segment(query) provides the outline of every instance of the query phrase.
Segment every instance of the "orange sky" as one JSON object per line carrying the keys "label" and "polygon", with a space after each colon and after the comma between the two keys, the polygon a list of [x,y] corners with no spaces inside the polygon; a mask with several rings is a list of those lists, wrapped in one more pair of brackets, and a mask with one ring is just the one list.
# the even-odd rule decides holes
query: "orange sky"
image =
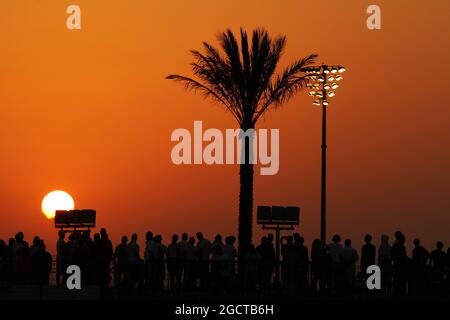
{"label": "orange sky", "polygon": [[[71,193],[78,208],[93,208],[98,210],[98,225],[107,227],[116,243],[120,235],[150,230],[162,233],[167,242],[173,232],[204,230],[210,239],[217,233],[236,233],[239,181],[238,166],[174,166],[170,159],[170,133],[177,128],[192,128],[194,120],[203,120],[204,128],[232,128],[236,126],[232,117],[220,107],[163,78],[170,73],[189,74],[190,49],[200,48],[202,40],[214,42],[216,33],[228,27],[233,29],[263,26],[273,35],[286,34],[288,42],[282,65],[313,52],[320,54],[319,62],[342,64],[349,69],[329,109],[328,188],[329,236],[335,232],[358,241],[367,232],[374,234],[378,242],[379,235],[401,229],[406,234],[409,249],[413,236],[419,236],[428,245],[439,239],[450,243],[450,99],[448,95],[450,63],[449,24],[450,3],[446,0],[418,1],[374,1],[382,10],[382,30],[372,32],[366,28],[366,8],[372,1],[195,1],[165,1],[47,0],[35,1],[0,1],[0,238],[6,239],[22,229],[28,240],[35,234],[42,235],[54,248],[55,233],[52,223],[40,213],[40,202],[47,192],[58,188]],[[306,235],[308,244],[319,235],[320,187],[320,110],[312,106],[310,97],[303,92],[282,108],[268,115],[259,123],[258,128],[280,128],[280,170],[277,176],[255,176],[255,205],[297,205],[302,207],[300,232]],[[66,27],[66,8],[74,2],[82,9],[82,31],[69,31]]]}

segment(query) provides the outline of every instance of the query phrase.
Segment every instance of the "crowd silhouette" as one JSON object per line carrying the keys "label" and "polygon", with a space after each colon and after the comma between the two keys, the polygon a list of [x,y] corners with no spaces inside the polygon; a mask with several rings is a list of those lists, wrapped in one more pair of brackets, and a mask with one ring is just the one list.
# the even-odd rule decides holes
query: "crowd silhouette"
{"label": "crowd silhouette", "polygon": [[[123,236],[120,243],[114,248],[104,227],[92,237],[89,231],[60,232],[56,247],[55,266],[43,240],[36,236],[29,246],[21,231],[7,242],[0,240],[0,289],[14,284],[53,285],[50,275],[54,266],[56,286],[65,286],[67,265],[78,265],[82,271],[82,284],[95,285],[106,291],[116,289],[120,297],[136,297],[147,293],[152,295],[203,293],[213,296],[234,296],[241,293],[246,297],[260,297],[285,296],[290,298],[327,297],[367,298],[374,297],[399,298],[422,298],[429,297],[448,298],[450,290],[450,247],[445,253],[443,242],[437,241],[435,249],[430,252],[422,246],[419,239],[414,239],[411,255],[407,254],[405,235],[397,230],[391,243],[388,235],[382,235],[378,247],[374,243],[371,235],[364,236],[364,244],[359,252],[353,247],[351,239],[346,239],[343,244],[340,235],[333,235],[331,243],[324,245],[318,238],[312,242],[311,251],[305,244],[305,239],[296,233],[281,238],[281,261],[277,262],[273,234],[264,235],[257,246],[251,245],[247,253],[239,259],[235,244],[236,238],[231,235],[224,238],[218,234],[211,243],[200,231],[194,237],[184,233],[179,236],[174,234],[169,244],[165,246],[162,236],[147,232],[141,249],[138,235]],[[381,272],[381,290],[368,290],[365,284],[368,275],[365,270],[371,265],[379,265]],[[275,276],[278,262],[281,272],[279,277]]]}

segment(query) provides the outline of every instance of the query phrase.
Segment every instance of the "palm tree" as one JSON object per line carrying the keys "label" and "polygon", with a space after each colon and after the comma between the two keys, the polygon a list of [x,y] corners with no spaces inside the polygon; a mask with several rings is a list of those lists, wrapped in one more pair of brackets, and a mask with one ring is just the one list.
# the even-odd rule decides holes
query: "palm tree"
{"label": "palm tree", "polygon": [[[193,89],[222,104],[234,117],[242,130],[254,129],[259,118],[272,107],[279,107],[309,82],[308,76],[303,74],[301,69],[313,63],[317,55],[313,54],[298,60],[290,65],[279,74],[275,74],[276,68],[286,44],[286,36],[271,38],[266,30],[262,29],[253,30],[250,49],[249,40],[246,31],[240,28],[240,48],[236,38],[232,31],[228,29],[217,36],[223,53],[207,42],[203,42],[205,54],[195,50],[190,50],[195,60],[191,64],[196,79],[180,75],[170,75],[165,78],[183,83],[187,89]],[[238,231],[238,249],[240,258],[245,254],[252,242],[253,180],[253,165],[249,159],[249,152],[252,141],[245,139],[242,144],[245,160],[240,165],[239,222]]]}

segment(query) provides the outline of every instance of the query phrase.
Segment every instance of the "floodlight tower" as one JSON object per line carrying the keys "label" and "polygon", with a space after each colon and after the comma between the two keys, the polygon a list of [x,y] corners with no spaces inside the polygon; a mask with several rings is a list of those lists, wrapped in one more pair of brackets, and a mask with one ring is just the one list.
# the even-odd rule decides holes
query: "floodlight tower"
{"label": "floodlight tower", "polygon": [[309,89],[309,95],[315,98],[313,105],[322,107],[322,142],[321,183],[321,215],[320,236],[322,245],[326,245],[326,165],[326,151],[327,147],[326,140],[326,118],[327,108],[329,104],[329,98],[335,97],[335,92],[339,85],[338,83],[343,79],[342,75],[346,70],[342,65],[331,65],[331,66],[323,64],[319,66],[313,66],[302,69],[309,76],[310,82],[306,85]]}

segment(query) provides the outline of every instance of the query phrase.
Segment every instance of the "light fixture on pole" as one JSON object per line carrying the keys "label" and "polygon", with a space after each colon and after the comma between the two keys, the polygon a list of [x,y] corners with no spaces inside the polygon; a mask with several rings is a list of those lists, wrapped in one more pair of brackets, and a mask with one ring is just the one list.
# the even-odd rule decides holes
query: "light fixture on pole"
{"label": "light fixture on pole", "polygon": [[335,97],[336,90],[339,86],[337,82],[341,81],[343,79],[342,74],[346,71],[345,67],[338,65],[327,66],[323,64],[320,66],[307,67],[301,70],[309,76],[310,81],[307,85],[310,90],[309,95],[314,97],[313,105],[322,107],[322,155],[321,178],[321,221],[320,234],[322,245],[326,245],[326,164],[326,112],[329,105],[329,98]]}

